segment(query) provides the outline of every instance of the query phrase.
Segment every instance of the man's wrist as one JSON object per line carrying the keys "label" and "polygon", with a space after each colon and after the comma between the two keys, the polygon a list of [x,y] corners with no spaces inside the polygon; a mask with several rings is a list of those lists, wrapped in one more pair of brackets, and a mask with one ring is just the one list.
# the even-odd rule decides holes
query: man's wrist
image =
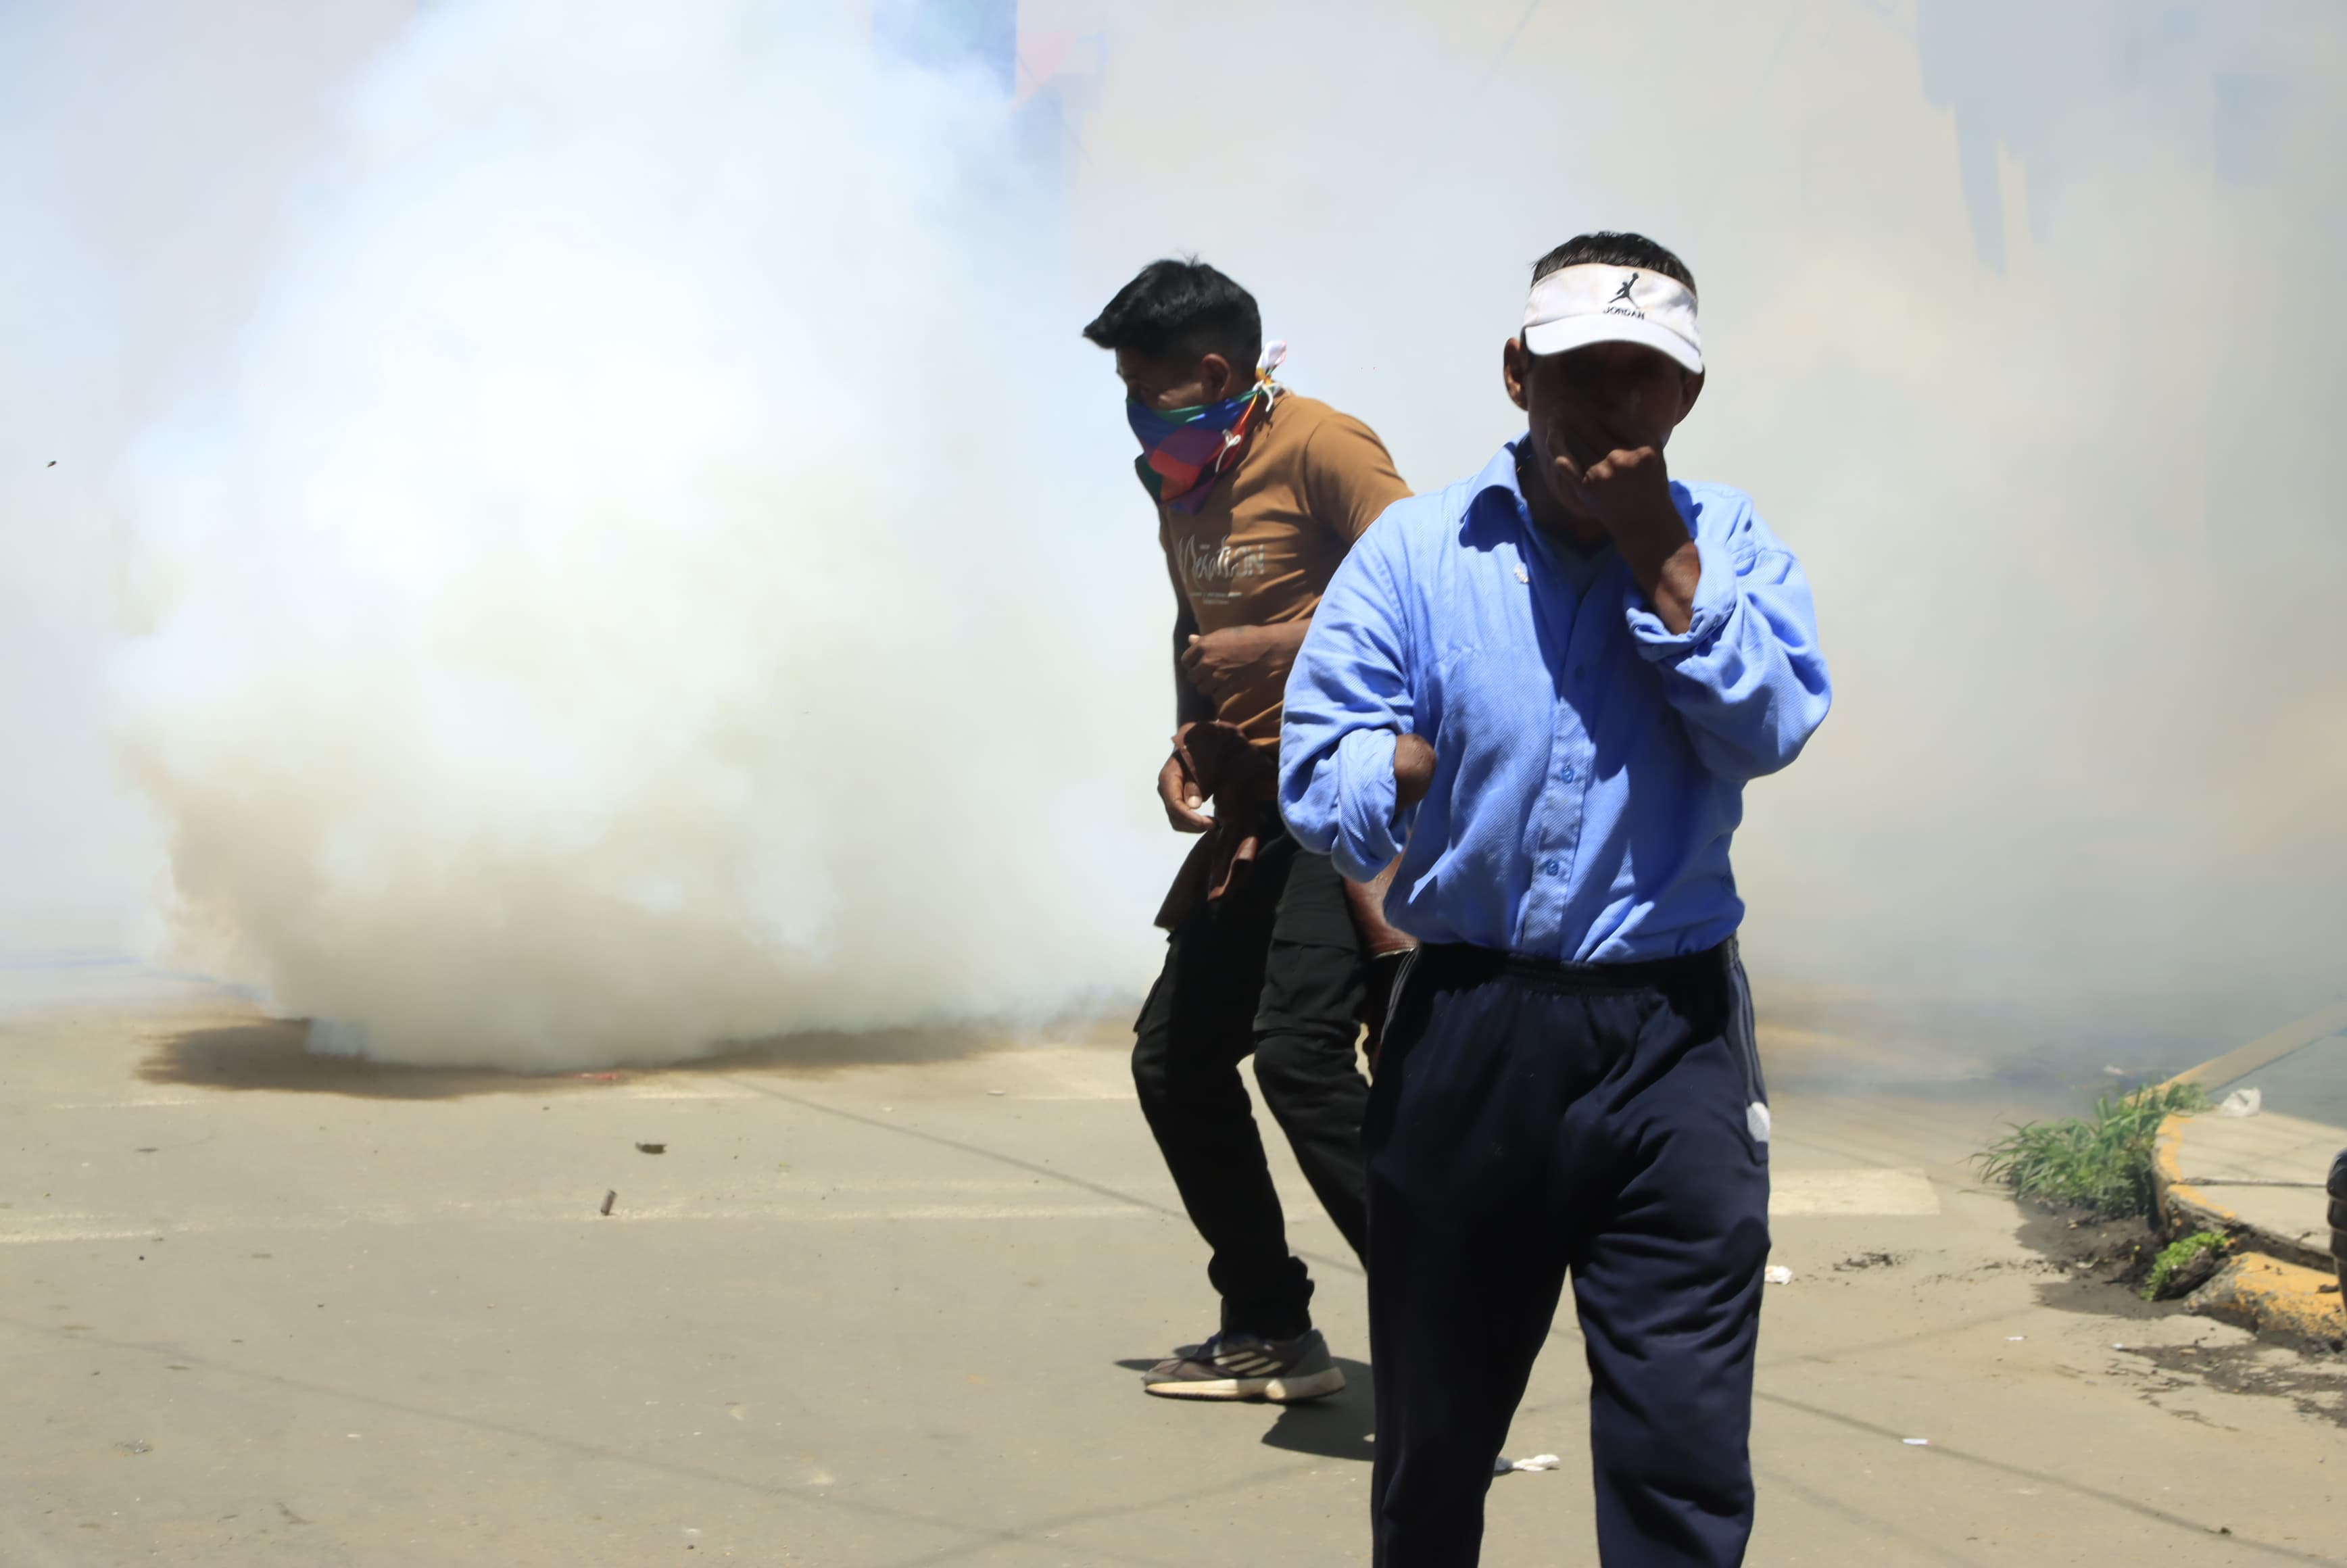
{"label": "man's wrist", "polygon": [[1645,509],[1613,528],[1614,543],[1635,575],[1644,578],[1659,572],[1674,553],[1692,541],[1684,519],[1666,497],[1659,507]]}

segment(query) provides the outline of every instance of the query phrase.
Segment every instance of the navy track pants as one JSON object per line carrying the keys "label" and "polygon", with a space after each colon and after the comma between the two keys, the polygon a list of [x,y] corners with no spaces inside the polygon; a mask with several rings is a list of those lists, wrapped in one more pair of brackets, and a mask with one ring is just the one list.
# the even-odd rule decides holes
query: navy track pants
{"label": "navy track pants", "polygon": [[1463,1568],[1477,1563],[1493,1466],[1570,1272],[1592,1378],[1591,1429],[1600,1560],[1619,1568],[1740,1563],[1754,1516],[1747,1437],[1768,1230],[1767,1115],[1744,976],[1732,942],[1700,955],[1640,965],[1560,965],[1465,947],[1428,947],[1407,971],[1376,1075],[1364,1131],[1369,1189],[1369,1303],[1378,1427],[1371,1491],[1377,1568]]}

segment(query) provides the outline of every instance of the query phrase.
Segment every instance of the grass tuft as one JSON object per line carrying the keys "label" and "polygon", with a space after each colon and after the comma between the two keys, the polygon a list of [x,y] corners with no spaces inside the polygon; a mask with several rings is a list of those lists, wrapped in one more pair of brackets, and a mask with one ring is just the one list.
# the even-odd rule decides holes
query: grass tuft
{"label": "grass tuft", "polygon": [[2220,1232],[2200,1231],[2181,1237],[2165,1245],[2156,1256],[2138,1293],[2147,1300],[2157,1300],[2173,1294],[2183,1294],[2181,1286],[2171,1288],[2178,1274],[2187,1269],[2207,1255],[2223,1252],[2229,1244],[2229,1237]]}
{"label": "grass tuft", "polygon": [[2098,1100],[2092,1116],[2019,1124],[1976,1157],[1987,1180],[2006,1186],[2015,1194],[2104,1217],[2150,1216],[2153,1212],[2152,1154],[2157,1129],[2167,1115],[2205,1109],[2208,1098],[2197,1085],[2159,1085],[2117,1100]]}

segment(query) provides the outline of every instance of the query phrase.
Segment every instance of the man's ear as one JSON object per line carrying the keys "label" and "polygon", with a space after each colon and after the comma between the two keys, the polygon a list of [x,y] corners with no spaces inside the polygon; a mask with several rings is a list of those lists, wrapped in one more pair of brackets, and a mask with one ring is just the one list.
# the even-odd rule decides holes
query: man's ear
{"label": "man's ear", "polygon": [[1683,421],[1691,413],[1698,399],[1706,382],[1705,373],[1689,373],[1682,370],[1683,392],[1679,420]]}
{"label": "man's ear", "polygon": [[1528,384],[1530,370],[1530,359],[1519,338],[1510,338],[1503,347],[1503,383],[1512,402],[1520,409],[1528,411]]}
{"label": "man's ear", "polygon": [[1198,378],[1208,403],[1219,402],[1236,395],[1240,389],[1235,384],[1235,374],[1230,362],[1219,354],[1209,353],[1202,357],[1198,370]]}

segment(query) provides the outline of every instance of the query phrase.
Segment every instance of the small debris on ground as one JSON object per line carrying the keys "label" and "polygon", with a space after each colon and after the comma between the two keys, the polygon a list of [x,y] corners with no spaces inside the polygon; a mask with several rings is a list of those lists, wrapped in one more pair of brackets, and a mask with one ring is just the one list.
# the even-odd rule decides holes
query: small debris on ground
{"label": "small debris on ground", "polygon": [[1793,1272],[1788,1266],[1768,1266],[1764,1271],[1764,1280],[1766,1284],[1779,1285],[1787,1285],[1792,1282],[1794,1276]]}
{"label": "small debris on ground", "polygon": [[1493,1474],[1497,1475],[1519,1471],[1537,1472],[1556,1470],[1561,1462],[1559,1456],[1553,1454],[1537,1454],[1519,1460],[1511,1460],[1503,1455],[1495,1460]]}
{"label": "small debris on ground", "polygon": [[989,1096],[999,1097],[1005,1095],[1006,1091],[999,1089],[990,1089],[986,1091]]}
{"label": "small debris on ground", "polygon": [[2245,1087],[2228,1094],[2217,1106],[2218,1114],[2229,1117],[2248,1117],[2259,1114],[2262,1107],[2261,1091],[2254,1087]]}
{"label": "small debris on ground", "polygon": [[633,1144],[637,1151],[643,1153],[655,1155],[664,1153],[667,1146],[664,1142],[640,1142]]}
{"label": "small debris on ground", "polygon": [[607,1216],[610,1214],[616,1199],[616,1190],[608,1190],[600,1206],[600,1213]]}
{"label": "small debris on ground", "polygon": [[1905,1446],[1929,1446],[1930,1439],[1911,1437],[1901,1440]]}
{"label": "small debris on ground", "polygon": [[1873,1251],[1851,1255],[1833,1265],[1836,1271],[1842,1272],[1892,1266],[1902,1261],[1901,1255],[1883,1251]]}

